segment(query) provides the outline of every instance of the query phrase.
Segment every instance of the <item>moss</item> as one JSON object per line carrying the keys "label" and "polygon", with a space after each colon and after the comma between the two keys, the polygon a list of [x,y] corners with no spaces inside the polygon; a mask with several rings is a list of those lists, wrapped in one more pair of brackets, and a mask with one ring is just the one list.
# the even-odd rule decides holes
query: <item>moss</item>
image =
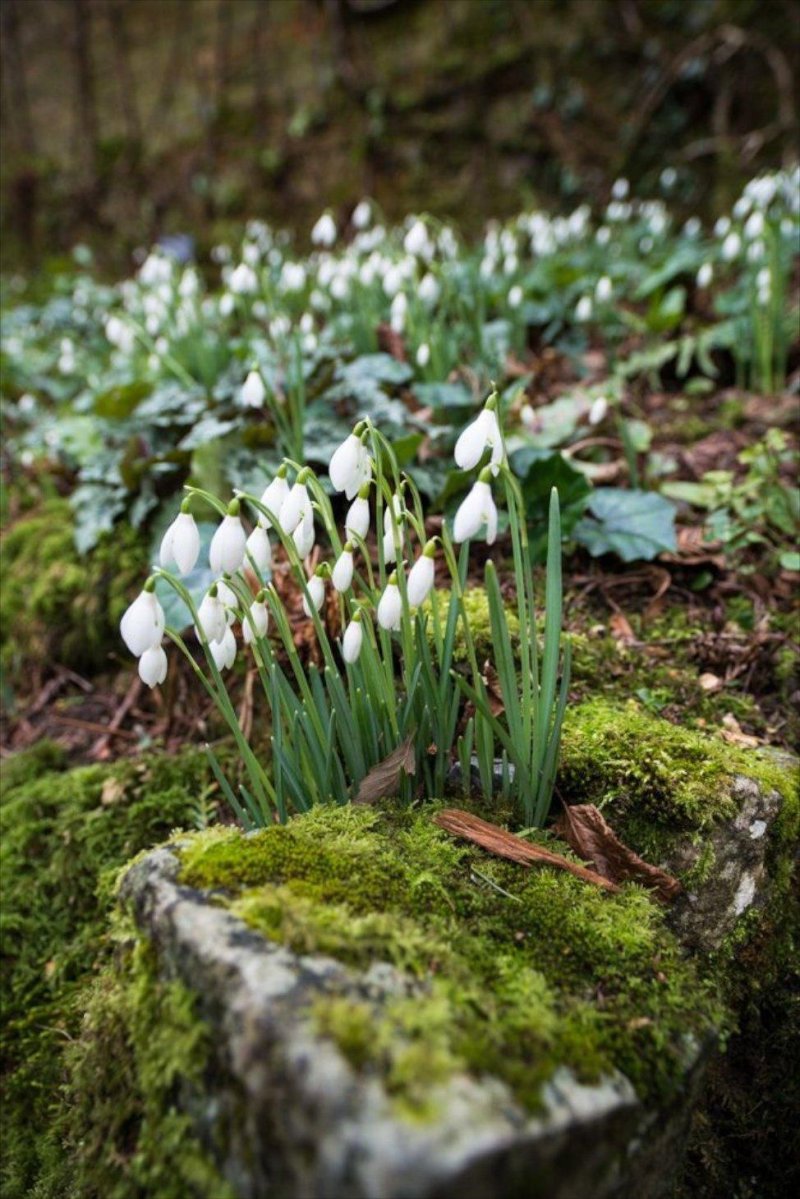
{"label": "moss", "polygon": [[685,1035],[705,1036],[724,1021],[714,988],[683,955],[665,925],[662,911],[640,890],[631,886],[613,898],[567,875],[545,870],[527,872],[450,838],[432,822],[430,804],[421,809],[325,808],[249,837],[234,831],[199,837],[183,849],[182,882],[215,890],[220,901],[265,936],[302,952],[325,952],[356,968],[387,960],[417,982],[419,993],[394,997],[378,1010],[367,1003],[322,1004],[317,1011],[318,1025],[358,1067],[379,1073],[404,1113],[425,1116],[433,1084],[457,1070],[494,1074],[504,1079],[532,1111],[538,1106],[542,1084],[557,1065],[566,1065],[587,1082],[616,1067],[626,1072],[645,1099],[667,1095],[679,1084]]}
{"label": "moss", "polygon": [[[67,771],[59,749],[44,743],[3,763],[2,802],[0,809],[0,866],[4,883],[0,922],[2,945],[0,995],[5,1023],[2,1063],[4,1097],[2,1191],[9,1197],[60,1194],[53,1181],[69,1168],[58,1127],[66,1109],[62,1088],[67,1076],[64,1052],[78,1034],[86,985],[110,958],[113,948],[107,925],[117,871],[134,853],[164,839],[175,826],[194,824],[199,801],[213,784],[202,754],[122,762],[111,768],[88,767]],[[65,1190],[63,1194],[93,1194],[90,1190]]]}
{"label": "moss", "polygon": [[[480,665],[488,659],[493,661],[495,657],[487,594],[485,590],[479,586],[466,589],[464,596],[464,603],[474,642],[478,661]],[[436,597],[440,627],[443,633],[446,625],[451,595],[449,590],[439,590]],[[506,612],[509,632],[512,645],[519,640],[519,621],[515,610],[507,606]],[[457,638],[454,649],[454,661],[459,662],[467,662],[467,649],[463,638]],[[432,602],[428,600],[425,608],[432,614],[433,610]]]}
{"label": "moss", "polygon": [[147,566],[147,551],[134,530],[125,527],[102,539],[89,556],[83,559],[75,548],[73,514],[68,501],[58,499],[47,501],[37,512],[16,522],[2,537],[3,585],[0,595],[0,623],[3,631],[0,646],[0,661],[12,681],[35,665],[53,660],[79,670],[95,669],[104,663],[110,647],[117,644],[119,620]]}

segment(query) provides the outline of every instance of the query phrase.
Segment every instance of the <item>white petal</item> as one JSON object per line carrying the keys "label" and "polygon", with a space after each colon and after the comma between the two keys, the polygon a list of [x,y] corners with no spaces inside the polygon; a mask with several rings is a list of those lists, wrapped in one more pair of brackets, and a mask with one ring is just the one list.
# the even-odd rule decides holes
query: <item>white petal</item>
{"label": "white petal", "polygon": [[228,627],[225,607],[219,597],[214,597],[207,594],[204,598],[198,610],[198,622],[196,628],[196,632],[200,640],[204,639],[212,643],[221,641]]}
{"label": "white petal", "polygon": [[171,566],[174,560],[173,553],[173,544],[176,521],[173,521],[164,533],[160,546],[159,557],[159,561],[162,568],[167,569]]}
{"label": "white petal", "polygon": [[287,535],[291,535],[303,519],[306,508],[310,507],[310,502],[305,484],[294,483],[281,508],[279,516],[281,527]]}
{"label": "white petal", "polygon": [[143,682],[151,689],[164,682],[166,676],[168,664],[166,654],[162,646],[158,645],[146,650],[139,660],[138,673]]}
{"label": "white petal", "polygon": [[200,536],[194,517],[188,513],[179,513],[172,526],[173,534],[171,552],[174,560],[181,574],[185,576],[194,569],[200,552]]}
{"label": "white petal", "polygon": [[245,618],[242,623],[242,630],[245,643],[249,645],[258,637],[264,637],[268,631],[269,614],[265,603],[254,601],[249,610],[249,619]]}
{"label": "white petal", "polygon": [[[357,481],[359,476],[359,465],[361,454],[361,440],[354,434],[350,434],[334,453],[331,459],[329,469],[329,476],[334,489],[340,492],[350,490]],[[353,495],[359,490],[357,484]]]}
{"label": "white petal", "polygon": [[346,592],[350,587],[352,582],[354,571],[354,559],[352,553],[345,550],[339,557],[334,566],[332,574],[332,580],[334,588],[341,593]]}
{"label": "white petal", "polygon": [[232,667],[236,657],[236,645],[235,638],[231,629],[226,627],[223,637],[217,641],[212,641],[209,646],[212,657],[218,670]]}
{"label": "white petal", "polygon": [[[325,594],[324,580],[315,574],[308,582],[308,591],[314,610],[318,611],[324,602]],[[308,598],[304,594],[303,599],[303,609],[307,617],[311,617],[312,613]]]}
{"label": "white petal", "polygon": [[423,553],[417,560],[409,573],[407,589],[409,605],[418,606],[424,602],[433,586],[435,573],[435,563],[433,558]]}
{"label": "white petal", "polygon": [[383,551],[384,561],[388,563],[396,562],[397,556],[393,528],[390,526],[385,532],[383,536]]}
{"label": "white petal", "polygon": [[265,387],[260,375],[257,371],[253,370],[249,372],[241,390],[241,398],[243,403],[248,407],[259,408],[263,406],[266,393]]}
{"label": "white petal", "polygon": [[352,534],[363,539],[365,538],[369,530],[370,516],[369,503],[366,498],[357,497],[353,502],[348,511],[345,522],[345,531],[348,535]]}
{"label": "white petal", "polygon": [[[282,507],[289,493],[289,487],[285,477],[279,475],[275,477],[265,489],[261,497],[261,503],[279,519]],[[271,521],[265,517],[265,527],[271,527]]]}
{"label": "white petal", "polygon": [[247,551],[252,558],[259,573],[263,576],[270,569],[272,558],[271,546],[265,528],[258,524],[249,535],[246,545]]}
{"label": "white petal", "polygon": [[344,633],[342,650],[344,660],[349,663],[354,663],[358,658],[361,651],[363,640],[363,631],[361,621],[351,621],[348,625]]}
{"label": "white petal", "polygon": [[496,538],[497,533],[498,515],[496,506],[493,500],[490,496],[486,513],[486,522],[487,526],[486,541],[487,545],[492,545]]}
{"label": "white petal", "polygon": [[213,573],[218,574],[224,573],[232,574],[239,570],[243,563],[246,546],[246,536],[239,517],[226,514],[213,536],[209,552],[209,562]]}
{"label": "white petal", "polygon": [[231,626],[236,618],[239,605],[239,600],[236,593],[224,580],[220,580],[217,584],[217,592],[219,600],[223,607],[227,625]]}
{"label": "white petal", "polygon": [[313,510],[309,504],[305,511],[301,522],[295,530],[293,537],[294,543],[299,557],[303,560],[310,554],[313,548],[315,539],[315,532]]}
{"label": "white petal", "polygon": [[491,413],[484,409],[473,422],[464,429],[457,440],[454,452],[454,457],[457,465],[464,470],[471,470],[478,464],[485,450],[490,430]]}
{"label": "white petal", "polygon": [[123,640],[133,655],[139,657],[150,648],[160,644],[165,624],[164,614],[160,604],[154,593],[143,591],[128,608],[121,619],[120,630]]}
{"label": "white petal", "polygon": [[396,629],[400,627],[402,608],[402,602],[398,586],[389,582],[378,604],[377,617],[379,625],[386,630]]}
{"label": "white petal", "polygon": [[486,505],[487,494],[491,496],[489,485],[478,481],[473,486],[468,494],[462,502],[457,511],[454,523],[453,535],[456,542],[462,542],[475,536],[486,518],[487,503]]}

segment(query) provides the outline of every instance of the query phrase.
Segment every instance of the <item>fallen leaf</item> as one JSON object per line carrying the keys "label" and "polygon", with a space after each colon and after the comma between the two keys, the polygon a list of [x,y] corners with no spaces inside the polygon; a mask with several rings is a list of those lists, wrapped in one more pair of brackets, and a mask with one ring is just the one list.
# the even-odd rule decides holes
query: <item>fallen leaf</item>
{"label": "fallen leaf", "polygon": [[610,616],[609,624],[613,639],[624,645],[631,645],[635,644],[637,639],[630,624],[625,615],[621,612],[615,612]]}
{"label": "fallen leaf", "polygon": [[748,748],[757,748],[760,744],[758,738],[743,732],[738,721],[732,713],[726,713],[722,719],[723,727],[720,732],[721,737],[728,743]]}
{"label": "fallen leaf", "polygon": [[614,892],[619,889],[613,882],[592,870],[571,861],[562,855],[530,843],[500,827],[460,809],[446,809],[434,815],[434,821],[447,832],[470,841],[491,853],[528,867],[534,864],[549,865],[570,873],[605,890]]}
{"label": "fallen leaf", "polygon": [[358,792],[353,802],[359,804],[371,804],[382,798],[390,798],[397,794],[402,772],[412,777],[415,772],[414,738],[410,735],[394,750],[389,755],[370,770],[360,783]]}
{"label": "fallen leaf", "polygon": [[652,890],[655,896],[665,902],[674,899],[681,890],[681,883],[666,872],[645,862],[618,838],[594,804],[567,805],[555,828],[579,856],[591,862],[601,876],[615,883],[634,881]]}
{"label": "fallen leaf", "polygon": [[104,783],[101,792],[101,804],[104,806],[112,806],[121,801],[125,793],[125,788],[122,782],[118,779],[114,777],[108,777]]}
{"label": "fallen leaf", "polygon": [[702,690],[710,694],[721,690],[724,685],[723,679],[711,672],[704,672],[699,677],[698,681]]}

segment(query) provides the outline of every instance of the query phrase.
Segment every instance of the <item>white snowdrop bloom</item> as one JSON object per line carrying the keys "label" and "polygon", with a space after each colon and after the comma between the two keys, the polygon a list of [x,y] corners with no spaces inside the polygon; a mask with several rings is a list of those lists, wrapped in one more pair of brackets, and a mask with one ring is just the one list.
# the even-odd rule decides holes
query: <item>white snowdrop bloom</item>
{"label": "white snowdrop bloom", "polygon": [[314,333],[308,333],[301,338],[301,347],[303,351],[310,354],[317,348],[318,340]]}
{"label": "white snowdrop bloom", "polygon": [[319,611],[324,601],[325,595],[325,588],[324,579],[317,574],[307,581],[308,596],[303,595],[303,610],[308,617],[312,616],[312,604],[313,606],[313,611]]}
{"label": "white snowdrop bloom", "polygon": [[311,239],[314,244],[329,247],[335,243],[337,235],[337,229],[333,218],[330,213],[325,213],[318,218],[311,231]]}
{"label": "white snowdrop bloom", "polygon": [[326,295],[316,288],[309,296],[309,303],[312,309],[318,312],[324,312],[330,307],[330,303]]}
{"label": "white snowdrop bloom", "polygon": [[625,200],[629,192],[629,181],[625,178],[619,178],[614,183],[612,187],[612,195],[615,200],[620,201]]}
{"label": "white snowdrop bloom", "polygon": [[697,274],[696,281],[699,288],[704,289],[708,288],[713,280],[713,265],[709,262],[705,262],[700,267]]}
{"label": "white snowdrop bloom", "polygon": [[486,256],[481,262],[479,270],[481,278],[486,279],[490,278],[495,273],[496,267],[496,261],[490,256]]}
{"label": "white snowdrop bloom", "polygon": [[370,518],[369,500],[359,493],[348,510],[345,520],[345,533],[361,539],[365,539],[369,530]]}
{"label": "white snowdrop bloom", "polygon": [[[289,493],[289,486],[286,479],[286,467],[281,467],[275,477],[265,489],[261,497],[261,503],[266,508],[279,520],[282,507]],[[265,529],[271,527],[271,522],[267,517],[263,517]]]}
{"label": "white snowdrop bloom", "polygon": [[639,244],[639,249],[642,254],[645,255],[649,254],[653,247],[654,241],[652,237],[647,235],[640,239]]}
{"label": "white snowdrop bloom", "polygon": [[423,255],[429,244],[428,234],[424,224],[421,220],[416,219],[405,235],[403,242],[403,246],[406,252],[411,255],[419,256]]}
{"label": "white snowdrop bloom", "polygon": [[257,319],[262,321],[266,321],[268,316],[268,309],[266,304],[262,300],[258,300],[253,303],[251,311],[253,316]]}
{"label": "white snowdrop bloom", "polygon": [[467,426],[459,436],[454,451],[455,462],[463,470],[468,471],[477,466],[488,446],[492,449],[491,465],[494,475],[498,472],[503,456],[503,444],[498,419],[493,407],[485,407],[478,417]]}
{"label": "white snowdrop bloom", "polygon": [[595,237],[596,243],[601,246],[605,246],[609,243],[611,235],[610,229],[606,226],[600,226],[597,230]]}
{"label": "white snowdrop bloom", "polygon": [[748,262],[753,263],[759,262],[764,258],[765,252],[765,245],[763,241],[758,240],[751,243],[747,249],[747,258]]}
{"label": "white snowdrop bloom", "polygon": [[333,279],[330,286],[331,295],[335,300],[342,301],[347,297],[350,289],[349,278],[343,274],[337,274]]}
{"label": "white snowdrop bloom", "polygon": [[730,218],[726,216],[721,216],[715,223],[713,229],[714,236],[720,239],[724,238],[730,230],[731,224]]}
{"label": "white snowdrop bloom", "polygon": [[453,535],[455,541],[459,543],[474,537],[485,524],[486,528],[486,541],[490,546],[495,541],[497,530],[497,511],[488,480],[483,480],[483,471],[480,479],[475,483],[457,511],[454,522]]}
{"label": "white snowdrop bloom", "polygon": [[342,652],[345,662],[352,664],[357,660],[360,654],[363,642],[363,631],[360,612],[357,612],[345,630],[343,638]]}
{"label": "white snowdrop bloom", "polygon": [[337,592],[344,593],[351,587],[354,571],[354,557],[351,543],[347,541],[333,568],[332,575],[333,585]]}
{"label": "white snowdrop bloom", "polygon": [[228,628],[227,613],[224,605],[218,594],[217,586],[211,588],[204,598],[198,610],[195,631],[199,640],[206,640],[212,643],[220,641]]}
{"label": "white snowdrop bloom", "polygon": [[253,267],[259,263],[261,258],[261,252],[259,246],[251,242],[242,245],[242,258],[244,262]]}
{"label": "white snowdrop bloom", "polygon": [[218,670],[232,668],[236,655],[236,643],[233,631],[227,626],[222,637],[219,641],[211,641],[209,647],[211,655]]}
{"label": "white snowdrop bloom", "polygon": [[752,197],[745,193],[735,202],[733,209],[733,214],[736,219],[741,220],[745,217],[750,210],[752,205]]}
{"label": "white snowdrop bloom", "polygon": [[371,260],[367,260],[360,268],[358,274],[359,282],[365,287],[370,287],[376,278],[377,268],[375,264]]}
{"label": "white snowdrop bloom", "polygon": [[315,531],[313,509],[310,503],[303,511],[302,519],[295,529],[293,535],[294,544],[299,557],[303,560],[310,554],[313,548],[315,539]]}
{"label": "white snowdrop bloom", "polygon": [[[384,530],[382,542],[383,557],[386,563],[391,563],[397,561],[397,551],[395,543],[395,530],[396,526],[393,524]],[[399,536],[399,528],[398,530],[398,538]]]}
{"label": "white snowdrop bloom", "polygon": [[420,299],[426,304],[433,305],[438,300],[440,292],[440,288],[438,283],[434,276],[428,271],[422,278],[417,289],[417,293]]}
{"label": "white snowdrop bloom", "polygon": [[233,589],[224,579],[220,579],[216,584],[217,588],[218,597],[223,606],[227,625],[231,626],[236,618],[238,610],[239,602],[236,592]]}
{"label": "white snowdrop bloom", "polygon": [[537,421],[535,410],[529,403],[525,403],[520,410],[520,415],[522,422],[526,427],[535,428]]}
{"label": "white snowdrop bloom", "polygon": [[517,270],[519,264],[517,254],[509,254],[504,261],[504,272],[508,275],[513,275]]}
{"label": "white snowdrop bloom", "polygon": [[157,333],[161,323],[159,316],[155,314],[149,314],[145,320],[145,328],[147,333],[153,338]]}
{"label": "white snowdrop bloom", "polygon": [[595,290],[595,297],[599,303],[605,303],[611,298],[613,289],[611,281],[608,276],[602,276],[597,282]]}
{"label": "white snowdrop bloom", "polygon": [[508,294],[508,304],[510,308],[515,309],[521,305],[523,298],[523,290],[521,286],[515,285],[510,290]]}
{"label": "white snowdrop bloom", "polygon": [[280,279],[280,285],[283,290],[290,291],[296,291],[301,290],[305,287],[306,281],[306,272],[302,264],[288,261],[282,267]]}
{"label": "white snowdrop bloom", "polygon": [[268,630],[269,616],[267,606],[262,600],[256,599],[251,605],[248,611],[249,615],[242,621],[242,633],[245,644],[250,645],[258,638],[266,636]]}
{"label": "white snowdrop bloom", "polygon": [[364,425],[357,425],[355,430],[338,446],[331,458],[329,466],[329,476],[334,489],[339,492],[344,492],[349,500],[357,494],[364,481],[363,475],[364,471],[363,458],[369,455],[359,436]]}
{"label": "white snowdrop bloom", "polygon": [[696,216],[692,216],[684,223],[684,232],[686,236],[693,240],[697,238],[700,235],[702,227],[700,219]]}
{"label": "white snowdrop bloom", "polygon": [[592,300],[590,296],[584,295],[579,299],[575,309],[575,317],[577,321],[583,323],[587,322],[591,319],[593,310]]}
{"label": "white snowdrop bloom", "polygon": [[291,328],[291,324],[289,318],[282,313],[270,320],[269,327],[270,336],[275,340],[279,340],[287,336]]}
{"label": "white snowdrop bloom", "polygon": [[741,250],[741,239],[739,235],[736,231],[731,231],[724,239],[721,249],[722,258],[726,261],[733,261],[739,254]]}
{"label": "white snowdrop bloom", "polygon": [[263,407],[266,394],[266,390],[262,378],[257,370],[254,369],[249,372],[241,389],[240,394],[241,401],[246,407],[259,408]]}
{"label": "white snowdrop bloom", "polygon": [[752,241],[761,236],[764,230],[765,224],[763,213],[757,210],[751,213],[744,225],[744,235],[748,240]]}
{"label": "white snowdrop bloom", "polygon": [[179,295],[183,298],[191,298],[196,295],[199,289],[199,282],[196,272],[190,268],[185,271],[180,281],[178,289]]}
{"label": "white snowdrop bloom", "polygon": [[209,563],[213,574],[234,574],[242,567],[246,546],[246,535],[238,514],[238,504],[235,500],[236,512],[226,514],[213,536],[209,551]]}
{"label": "white snowdrop bloom", "polygon": [[383,278],[383,289],[388,298],[394,297],[400,290],[403,285],[404,279],[403,273],[398,266],[390,266],[386,271]]}
{"label": "white snowdrop bloom", "polygon": [[121,635],[129,651],[137,658],[150,648],[160,645],[165,625],[164,611],[150,584],[146,583],[143,590],[126,610],[122,617],[120,624]]}
{"label": "white snowdrop bloom", "polygon": [[224,292],[219,301],[219,311],[222,317],[228,317],[233,312],[235,305],[235,300],[233,295],[229,292]]}
{"label": "white snowdrop bloom", "polygon": [[312,313],[306,312],[300,317],[299,326],[301,333],[306,334],[314,333],[314,319]]}
{"label": "white snowdrop bloom", "polygon": [[228,283],[231,293],[243,295],[256,293],[258,289],[258,279],[256,273],[248,263],[242,262],[232,271]]}
{"label": "white snowdrop bloom", "polygon": [[588,421],[591,426],[595,426],[601,423],[607,415],[609,406],[606,397],[600,396],[594,400],[589,411],[588,417]]}
{"label": "white snowdrop bloom", "polygon": [[675,185],[677,181],[677,171],[672,167],[666,167],[661,171],[660,178],[660,183],[665,190],[671,190]]}
{"label": "white snowdrop bloom", "polygon": [[263,575],[270,569],[272,562],[272,553],[271,546],[266,529],[260,521],[247,538],[246,547],[247,554],[252,558],[258,572]]}
{"label": "white snowdrop bloom", "polygon": [[411,569],[408,577],[407,588],[408,603],[414,607],[423,604],[434,584],[435,572],[435,542],[432,538],[426,545]]}
{"label": "white snowdrop bloom", "polygon": [[431,355],[430,346],[426,343],[421,343],[416,352],[415,358],[418,366],[422,368],[428,365]]}
{"label": "white snowdrop bloom", "polygon": [[402,292],[398,292],[393,299],[390,308],[390,323],[393,330],[399,333],[404,330],[408,304],[406,295]]}
{"label": "white snowdrop bloom", "polygon": [[371,207],[370,202],[366,199],[362,199],[358,204],[354,210],[351,219],[354,228],[361,230],[365,229],[369,226],[371,219]]}
{"label": "white snowdrop bloom", "polygon": [[181,574],[185,576],[193,570],[200,552],[200,536],[194,517],[189,513],[182,510],[168,528],[162,539],[159,556],[161,566],[168,569],[174,562]]}
{"label": "white snowdrop bloom", "polygon": [[377,610],[377,619],[380,627],[388,631],[400,628],[402,612],[402,600],[396,580],[396,574],[392,573],[379,602]]}
{"label": "white snowdrop bloom", "polygon": [[138,674],[142,681],[151,689],[163,683],[166,677],[168,666],[167,656],[162,646],[158,645],[148,648],[140,657],[138,667]]}
{"label": "white snowdrop bloom", "polygon": [[111,315],[106,322],[104,327],[107,340],[113,345],[120,347],[126,327],[122,320],[115,315]]}
{"label": "white snowdrop bloom", "polygon": [[306,511],[311,509],[311,503],[305,483],[305,478],[302,471],[285,498],[278,515],[281,527],[286,534],[292,534],[304,518]]}
{"label": "white snowdrop bloom", "polygon": [[17,402],[17,407],[19,412],[25,414],[29,414],[35,411],[37,407],[37,402],[34,396],[29,393],[23,393]]}

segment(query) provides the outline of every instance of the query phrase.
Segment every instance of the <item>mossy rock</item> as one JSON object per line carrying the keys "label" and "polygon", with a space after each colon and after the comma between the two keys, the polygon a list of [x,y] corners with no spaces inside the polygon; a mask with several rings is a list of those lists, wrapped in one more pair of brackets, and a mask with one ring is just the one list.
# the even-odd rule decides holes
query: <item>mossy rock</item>
{"label": "mossy rock", "polygon": [[128,526],[103,537],[91,554],[82,558],[74,544],[74,516],[68,501],[56,499],[45,502],[35,513],[25,516],[4,532],[2,542],[3,586],[0,590],[0,661],[9,680],[15,682],[33,666],[55,662],[78,670],[91,671],[103,666],[111,649],[118,644],[118,623],[147,567],[147,550],[138,534]]}

